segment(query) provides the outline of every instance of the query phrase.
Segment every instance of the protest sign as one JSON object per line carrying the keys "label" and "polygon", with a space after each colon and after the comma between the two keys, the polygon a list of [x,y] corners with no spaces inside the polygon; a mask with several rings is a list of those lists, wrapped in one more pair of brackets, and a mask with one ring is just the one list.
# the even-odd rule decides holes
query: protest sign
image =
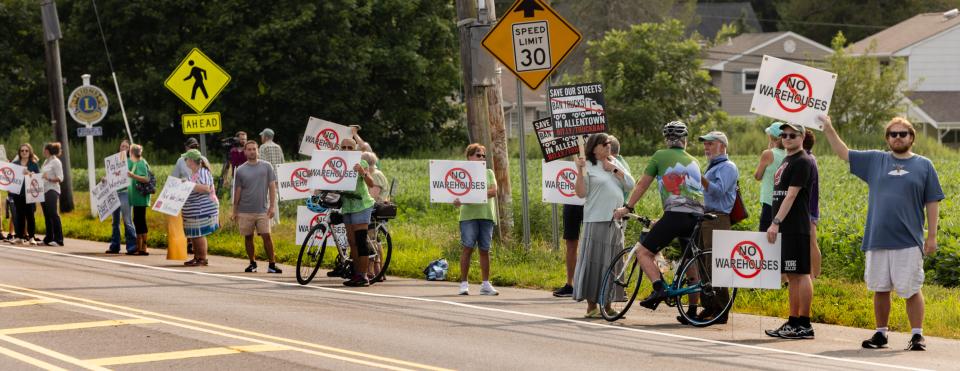
{"label": "protest sign", "polygon": [[553,137],[554,130],[550,118],[544,118],[533,122],[534,129],[537,135],[542,153],[543,153],[545,162],[549,162],[572,155],[578,154],[577,141],[577,136],[561,137]]}
{"label": "protest sign", "polygon": [[43,180],[41,175],[36,173],[31,173],[25,176],[25,202],[28,204],[40,203],[44,202]]}
{"label": "protest sign", "polygon": [[[319,213],[314,213],[305,206],[297,206],[297,228],[295,237],[297,245],[302,245],[310,229],[316,224],[321,222],[326,216],[327,211]],[[334,225],[323,234],[318,233],[313,237],[317,240],[327,239],[327,246],[332,247],[336,246],[335,238],[340,238],[343,247],[349,243],[344,239],[346,236],[346,227],[343,223]],[[317,241],[318,246],[321,241]]]}
{"label": "protest sign", "polygon": [[551,203],[577,205],[584,205],[585,199],[577,196],[575,190],[575,185],[578,175],[575,163],[571,161],[556,161],[542,163],[542,201],[546,203]]}
{"label": "protest sign", "polygon": [[315,150],[339,150],[339,145],[342,140],[352,137],[352,128],[342,125],[316,118],[310,116],[306,130],[300,144],[299,153],[304,155],[311,156]]}
{"label": "protest sign", "polygon": [[585,84],[551,87],[548,92],[551,111],[551,116],[555,137],[561,137],[606,132],[607,126],[605,112],[605,103],[602,85],[598,82]]}
{"label": "protest sign", "polygon": [[361,159],[361,152],[355,151],[337,151],[315,150],[309,165],[311,175],[309,179],[308,186],[310,190],[345,191],[354,191],[360,174],[354,170],[355,165],[359,163]]}
{"label": "protest sign", "polygon": [[837,78],[836,74],[788,61],[764,55],[751,105],[751,113],[762,115],[816,129],[822,131],[822,125],[818,122],[817,117],[828,113],[829,108]]}
{"label": "protest sign", "polygon": [[431,202],[440,203],[452,203],[455,199],[459,199],[461,203],[487,203],[487,174],[486,163],[482,161],[466,161],[430,160],[429,168],[430,178],[430,192]]}
{"label": "protest sign", "polygon": [[20,194],[21,188],[24,183],[25,176],[24,173],[24,167],[0,160],[0,190],[4,190],[14,194]]}
{"label": "protest sign", "polygon": [[120,201],[117,195],[117,192],[112,190],[106,182],[98,182],[92,190],[96,206],[99,219],[102,222],[121,206]]}
{"label": "protest sign", "polygon": [[712,286],[717,287],[730,287],[776,289],[781,288],[781,235],[778,235],[776,242],[772,244],[767,241],[766,233],[722,230],[714,230],[713,235],[712,270]]}
{"label": "protest sign", "polygon": [[110,189],[116,192],[126,190],[130,183],[128,173],[126,154],[123,152],[119,152],[115,154],[104,158],[105,168],[106,174],[104,180]]}
{"label": "protest sign", "polygon": [[163,188],[161,192],[158,196],[152,208],[155,211],[163,213],[172,216],[177,216],[181,210],[186,200],[195,187],[196,183],[179,179],[175,177],[167,177]]}
{"label": "protest sign", "polygon": [[310,161],[304,161],[300,162],[286,163],[277,166],[278,192],[280,201],[303,199],[307,198],[313,193],[309,187],[310,173],[309,167]]}

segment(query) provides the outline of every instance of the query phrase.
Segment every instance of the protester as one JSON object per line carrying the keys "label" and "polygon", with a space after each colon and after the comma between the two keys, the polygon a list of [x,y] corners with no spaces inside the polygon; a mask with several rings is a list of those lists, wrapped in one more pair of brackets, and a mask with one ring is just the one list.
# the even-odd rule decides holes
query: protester
{"label": "protester", "polygon": [[[188,179],[192,176],[193,172],[187,165],[185,160],[181,155],[177,160],[170,176],[181,179]],[[168,228],[177,228],[182,229],[183,227],[182,215],[168,218]],[[199,149],[200,147],[198,140],[191,137],[186,140],[184,147],[184,151],[186,152],[192,149]],[[191,239],[187,239],[187,254],[193,254],[193,247]],[[173,245],[173,241],[169,240],[174,238],[174,233],[168,233],[168,247]],[[208,164],[210,164],[209,160],[202,155],[200,159]],[[178,232],[176,238],[180,238]]]}
{"label": "protester", "polygon": [[[36,205],[26,203],[26,181],[24,181],[19,194],[8,194],[14,201],[13,216],[16,238],[13,242],[16,244],[25,243],[32,245],[37,245],[38,241],[35,236],[35,217]],[[13,158],[13,163],[24,167],[24,176],[33,173],[39,173],[38,159],[29,143],[24,143],[19,146],[18,154]]]}
{"label": "protester", "polygon": [[754,177],[757,181],[761,181],[760,193],[761,209],[759,221],[759,232],[766,232],[772,220],[772,199],[774,176],[776,171],[779,167],[786,155],[780,136],[782,122],[774,122],[764,130],[768,137],[768,149],[762,152]]}
{"label": "protester", "polygon": [[[136,236],[136,230],[133,223],[131,206],[129,196],[129,187],[118,190],[117,195],[120,202],[120,207],[112,212],[112,228],[111,241],[108,249],[104,253],[111,254],[118,254],[120,250],[121,236],[120,224],[124,225],[124,233],[126,237],[126,255],[136,255],[138,248]],[[119,151],[125,155],[128,169],[133,165],[129,154],[130,144],[127,140],[121,140]]]}
{"label": "protester", "polygon": [[231,218],[237,222],[240,233],[243,237],[248,258],[250,263],[244,272],[257,272],[257,265],[255,256],[254,233],[259,234],[263,241],[265,251],[269,262],[267,273],[282,273],[281,269],[276,266],[274,250],[271,234],[271,219],[278,213],[277,206],[277,178],[275,170],[271,163],[260,160],[257,142],[250,139],[245,145],[244,152],[248,160],[238,168],[235,177],[235,196],[233,200],[233,209]]}
{"label": "protester", "polygon": [[59,142],[52,142],[44,145],[44,152],[45,160],[40,172],[43,179],[44,200],[42,204],[42,210],[44,218],[46,231],[43,243],[48,246],[63,246],[64,239],[60,217],[58,213],[57,204],[61,190],[60,185],[64,177],[62,164],[58,157],[60,155],[61,145]]}
{"label": "protester", "polygon": [[817,225],[820,219],[819,200],[819,175],[818,162],[812,151],[816,141],[814,133],[809,130],[805,130],[804,139],[802,145],[804,150],[811,159],[813,167],[811,174],[810,205],[810,218],[811,224],[810,228],[811,277],[813,279],[817,278],[821,272],[821,266],[822,260],[821,253],[817,239]]}
{"label": "protester", "polygon": [[[368,163],[373,181],[373,186],[369,187],[369,192],[375,203],[375,214],[378,207],[384,203],[389,198],[388,182],[386,176],[377,167],[378,157],[372,152],[363,152],[361,158]],[[382,247],[376,237],[375,223],[370,223],[368,229],[368,242],[372,250],[371,255],[372,259],[369,265],[369,272],[371,276],[376,277],[379,273],[382,267],[383,261]],[[378,282],[385,280],[385,277],[380,277]]]}
{"label": "protester", "polygon": [[358,150],[364,152],[373,152],[372,148],[369,143],[363,140],[359,134],[361,127],[360,125],[350,125],[351,131],[352,132],[351,137],[357,144]]}
{"label": "protester", "polygon": [[[613,211],[624,202],[624,192],[630,192],[635,180],[617,164],[617,160],[611,155],[609,137],[601,132],[590,136],[584,148],[585,158],[579,157],[576,161],[578,176],[575,183],[576,195],[585,199],[583,218],[583,230],[573,282],[573,299],[577,301],[587,301],[586,318],[602,318],[598,304],[603,276],[606,266],[623,248],[623,234],[618,222],[614,221]],[[613,311],[609,306],[601,309],[609,313]],[[620,289],[619,296],[624,294]]]}
{"label": "protester", "polygon": [[564,241],[565,249],[565,255],[566,281],[565,285],[553,291],[554,297],[572,297],[574,290],[573,281],[577,263],[578,247],[583,219],[584,207],[581,205],[576,205],[564,204],[562,208],[562,214],[563,228],[562,237]]}
{"label": "protester", "polygon": [[208,247],[206,237],[219,229],[219,202],[216,197],[212,175],[208,164],[202,157],[199,151],[194,148],[181,155],[192,172],[188,180],[196,184],[183,206],[184,230],[185,236],[193,243],[194,259],[184,262],[184,266],[208,266],[207,253]]}
{"label": "protester", "polygon": [[813,339],[815,334],[810,321],[811,306],[813,295],[813,288],[810,274],[811,270],[810,235],[810,202],[811,174],[813,170],[813,163],[802,147],[803,138],[805,130],[803,126],[787,123],[780,126],[782,143],[787,154],[777,171],[774,181],[773,204],[773,218],[770,226],[766,232],[768,242],[774,243],[779,236],[781,243],[781,272],[786,275],[789,293],[789,320],[777,329],[764,331],[768,336],[792,339]]}
{"label": "protester", "polygon": [[[367,162],[361,159],[360,163],[354,166],[359,178],[354,191],[341,193],[344,199],[342,210],[344,217],[344,223],[347,229],[347,235],[351,249],[351,258],[353,262],[353,277],[343,283],[345,286],[358,287],[368,286],[370,284],[367,274],[369,267],[369,261],[370,249],[367,238],[367,231],[372,215],[375,202],[369,193],[368,188],[374,184],[369,171],[370,167]],[[340,149],[344,151],[358,151],[357,143],[352,139],[348,138],[341,141]]]}
{"label": "protester", "polygon": [[149,183],[150,167],[147,161],[142,157],[143,153],[143,147],[138,144],[132,144],[129,152],[128,175],[131,179],[127,191],[130,204],[133,210],[133,220],[136,232],[137,238],[136,242],[137,246],[136,252],[131,255],[149,256],[147,249],[147,238],[148,228],[146,220],[146,211],[150,204],[151,194],[144,194],[139,191],[136,186],[135,182]]}
{"label": "protester", "polygon": [[615,212],[615,218],[620,218],[628,212],[632,212],[636,204],[654,181],[658,182],[664,213],[643,239],[637,257],[642,269],[653,284],[653,291],[639,304],[653,310],[667,297],[666,289],[655,255],[676,238],[689,238],[697,224],[696,215],[703,214],[703,187],[701,181],[700,167],[697,159],[685,151],[688,133],[686,124],[680,121],[673,121],[665,125],[662,130],[667,148],[659,150],[652,156],[642,176],[625,204]]}
{"label": "protester", "polygon": [[[281,147],[277,143],[273,141],[275,133],[272,129],[266,128],[260,132],[261,144],[259,147],[259,158],[273,165],[274,171],[277,172],[279,166],[285,162],[284,155]],[[280,223],[280,215],[279,210],[274,214],[273,221],[275,225]],[[275,202],[279,203],[278,194]]]}
{"label": "protester", "polygon": [[[497,222],[497,208],[496,204],[497,184],[493,169],[487,169],[487,190],[488,202],[484,204],[462,204],[458,198],[454,200],[453,205],[460,208],[459,224],[462,249],[460,259],[460,278],[459,295],[469,295],[469,287],[468,278],[472,253],[475,248],[479,249],[479,263],[481,271],[481,280],[480,295],[500,295],[489,281],[489,274],[490,266],[489,251],[492,245],[492,236],[494,227]],[[465,155],[468,161],[486,161],[486,148],[478,143],[472,143],[466,147]]]}
{"label": "protester", "polygon": [[[841,159],[850,163],[850,172],[868,184],[869,188],[867,219],[861,249],[866,253],[864,278],[868,289],[874,292],[874,309],[877,332],[870,339],[863,341],[862,346],[870,349],[885,348],[888,342],[888,323],[891,305],[891,291],[896,290],[899,296],[906,299],[906,310],[913,333],[906,349],[922,351],[926,349],[922,328],[925,306],[921,288],[924,280],[923,257],[936,253],[939,216],[939,204],[945,197],[935,168],[930,160],[911,151],[917,132],[908,120],[896,116],[885,126],[885,137],[890,152],[849,150],[833,127],[829,117],[823,116],[824,131],[833,150]],[[924,240],[924,211],[926,211],[927,235]]]}
{"label": "protester", "polygon": [[227,154],[227,160],[222,168],[221,175],[221,181],[220,185],[225,189],[229,188],[231,191],[229,196],[233,198],[233,179],[237,167],[243,164],[246,160],[245,156],[243,152],[243,148],[247,140],[247,134],[243,131],[238,131],[232,141],[232,146]]}

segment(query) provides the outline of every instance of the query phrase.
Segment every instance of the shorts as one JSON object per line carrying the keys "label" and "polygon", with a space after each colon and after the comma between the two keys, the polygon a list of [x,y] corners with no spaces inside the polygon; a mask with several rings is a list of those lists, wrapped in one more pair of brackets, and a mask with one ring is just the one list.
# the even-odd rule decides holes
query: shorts
{"label": "shorts", "polygon": [[488,219],[474,219],[470,220],[460,221],[461,245],[466,248],[473,248],[477,247],[483,251],[490,251],[494,225],[493,221]]}
{"label": "shorts", "polygon": [[271,219],[267,217],[267,213],[237,213],[237,222],[239,231],[242,236],[252,236],[254,233],[262,235],[269,234],[271,233]]}
{"label": "shorts", "polygon": [[347,213],[343,214],[343,223],[347,225],[354,225],[358,224],[369,225],[373,211],[373,206],[368,208],[354,213]]}
{"label": "shorts", "polygon": [[759,220],[759,232],[766,232],[772,222],[773,216],[772,205],[761,203],[761,212]]}
{"label": "shorts", "polygon": [[687,240],[692,234],[697,224],[696,214],[679,212],[665,212],[661,218],[654,225],[642,240],[641,244],[651,252],[657,253],[668,245],[676,238]]}
{"label": "shorts", "polygon": [[788,274],[810,274],[811,270],[810,245],[810,234],[781,234],[781,273]]}
{"label": "shorts", "polygon": [[564,204],[562,212],[563,226],[563,233],[562,238],[565,240],[570,240],[572,241],[579,240],[581,228],[583,223],[583,205],[572,205]]}
{"label": "shorts", "polygon": [[921,248],[916,247],[897,249],[870,250],[866,251],[864,279],[869,290],[875,292],[889,292],[895,289],[898,295],[903,298],[911,297],[920,291],[925,278],[923,266],[923,254]]}

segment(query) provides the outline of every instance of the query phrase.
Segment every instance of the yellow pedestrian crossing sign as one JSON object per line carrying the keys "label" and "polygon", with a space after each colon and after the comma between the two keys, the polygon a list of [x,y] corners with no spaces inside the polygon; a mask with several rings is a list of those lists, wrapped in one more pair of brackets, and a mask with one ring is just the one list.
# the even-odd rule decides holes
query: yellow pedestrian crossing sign
{"label": "yellow pedestrian crossing sign", "polygon": [[193,48],[166,80],[163,84],[185,103],[198,113],[203,113],[214,99],[216,98],[229,82],[231,78],[229,74],[197,48]]}

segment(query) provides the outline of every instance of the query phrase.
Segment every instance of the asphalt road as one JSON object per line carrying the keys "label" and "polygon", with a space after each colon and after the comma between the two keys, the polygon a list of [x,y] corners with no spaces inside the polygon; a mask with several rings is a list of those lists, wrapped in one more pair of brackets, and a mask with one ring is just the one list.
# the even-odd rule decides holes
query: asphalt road
{"label": "asphalt road", "polygon": [[281,275],[241,273],[246,261],[212,256],[210,267],[184,268],[179,262],[165,260],[161,249],[146,257],[105,255],[103,243],[69,240],[64,248],[0,246],[0,369],[249,369],[521,369],[525,370],[646,369],[814,369],[821,370],[960,369],[960,341],[928,337],[928,352],[901,351],[910,334],[892,333],[890,350],[862,350],[859,341],[870,336],[872,331],[816,324],[816,340],[782,340],[765,337],[761,330],[778,326],[782,319],[734,314],[729,323],[700,330],[675,323],[675,309],[662,307],[657,311],[633,308],[625,319],[611,325],[602,320],[582,320],[585,304],[551,297],[547,291],[501,288],[501,296],[456,296],[456,283],[393,278],[368,288],[347,289],[320,273],[311,286],[298,286],[291,266]]}

